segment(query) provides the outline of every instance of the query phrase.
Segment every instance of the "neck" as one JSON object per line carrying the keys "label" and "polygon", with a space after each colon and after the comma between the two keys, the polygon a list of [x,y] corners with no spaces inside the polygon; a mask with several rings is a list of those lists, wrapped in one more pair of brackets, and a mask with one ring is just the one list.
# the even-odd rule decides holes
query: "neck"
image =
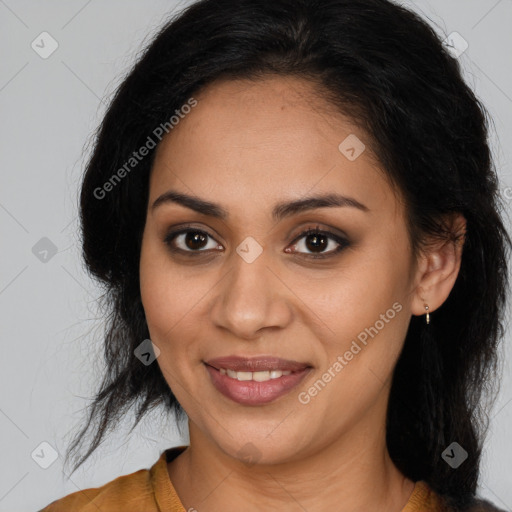
{"label": "neck", "polygon": [[300,509],[310,512],[324,511],[329,509],[350,512],[365,510],[378,510],[382,512],[400,512],[406,504],[414,488],[414,483],[401,474],[390,458],[385,444],[385,430],[377,431],[364,424],[355,425],[349,434],[340,436],[333,442],[315,446],[310,454],[299,459],[278,464],[255,464],[250,466],[226,454],[209,438],[205,437],[200,429],[190,422],[190,446],[182,454],[169,464],[169,475],[186,510],[194,509],[214,512],[228,510],[244,510],[289,509],[291,501]]}

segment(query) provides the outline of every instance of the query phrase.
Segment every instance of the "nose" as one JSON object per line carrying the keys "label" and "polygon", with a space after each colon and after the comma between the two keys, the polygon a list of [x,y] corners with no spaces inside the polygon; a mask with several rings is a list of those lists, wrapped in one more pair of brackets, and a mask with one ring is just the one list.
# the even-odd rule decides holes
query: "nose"
{"label": "nose", "polygon": [[244,258],[234,251],[230,257],[229,267],[225,276],[216,288],[216,293],[211,311],[211,319],[216,326],[229,331],[236,337],[240,339],[254,339],[261,336],[263,329],[283,329],[291,322],[292,314],[292,306],[290,300],[290,291],[280,278],[277,272],[271,268],[270,262],[265,249],[254,261]]}

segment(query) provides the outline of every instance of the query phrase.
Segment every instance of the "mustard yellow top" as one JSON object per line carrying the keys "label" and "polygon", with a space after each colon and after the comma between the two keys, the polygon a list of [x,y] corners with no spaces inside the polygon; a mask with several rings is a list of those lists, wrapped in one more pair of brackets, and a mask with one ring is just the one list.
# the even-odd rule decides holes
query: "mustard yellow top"
{"label": "mustard yellow top", "polygon": [[[186,512],[171,482],[167,469],[167,464],[185,450],[187,446],[179,446],[164,451],[154,465],[149,469],[142,469],[130,474],[121,476],[98,488],[90,488],[72,493],[51,503],[39,512],[96,512],[100,511],[111,512]],[[437,496],[424,481],[418,481],[408,502],[401,512],[438,512],[443,511],[440,500]]]}

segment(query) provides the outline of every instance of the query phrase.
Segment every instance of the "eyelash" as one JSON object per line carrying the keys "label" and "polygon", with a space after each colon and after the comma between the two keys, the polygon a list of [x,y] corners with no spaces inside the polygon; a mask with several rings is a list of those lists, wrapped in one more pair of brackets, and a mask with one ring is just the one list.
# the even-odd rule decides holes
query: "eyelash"
{"label": "eyelash", "polygon": [[[326,253],[319,254],[303,253],[295,253],[311,259],[324,259],[332,257],[338,254],[351,244],[347,240],[334,233],[327,230],[323,230],[318,227],[314,228],[309,228],[301,232],[293,241],[292,246],[294,246],[303,238],[313,234],[320,234],[325,236],[339,244],[339,247]],[[173,253],[185,253],[192,257],[196,257],[202,253],[209,252],[204,250],[192,251],[179,249],[173,246],[172,243],[177,236],[191,232],[200,233],[212,239],[215,239],[209,234],[202,230],[190,227],[184,227],[182,229],[168,233],[164,238],[164,242]]]}

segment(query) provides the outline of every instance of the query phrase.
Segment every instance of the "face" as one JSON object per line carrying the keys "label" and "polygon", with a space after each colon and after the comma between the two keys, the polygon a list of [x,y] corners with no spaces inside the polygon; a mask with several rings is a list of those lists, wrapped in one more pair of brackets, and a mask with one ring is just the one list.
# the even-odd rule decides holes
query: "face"
{"label": "face", "polygon": [[[240,459],[252,449],[262,463],[294,461],[360,431],[383,430],[390,377],[404,341],[411,315],[414,268],[402,204],[372,157],[366,135],[321,100],[311,85],[293,78],[269,78],[258,82],[236,81],[215,82],[195,97],[197,103],[159,144],[150,179],[150,194],[140,262],[141,295],[152,342],[161,350],[157,363],[173,392],[189,416],[191,438],[204,439],[224,453]],[[231,356],[242,358],[280,358],[298,363],[295,367],[267,360],[250,367],[237,365],[241,360],[212,361]],[[216,205],[207,205],[180,200],[187,196]],[[331,203],[305,200],[331,195]],[[283,375],[266,373],[281,367],[289,368]],[[224,375],[222,368],[241,372]]]}

